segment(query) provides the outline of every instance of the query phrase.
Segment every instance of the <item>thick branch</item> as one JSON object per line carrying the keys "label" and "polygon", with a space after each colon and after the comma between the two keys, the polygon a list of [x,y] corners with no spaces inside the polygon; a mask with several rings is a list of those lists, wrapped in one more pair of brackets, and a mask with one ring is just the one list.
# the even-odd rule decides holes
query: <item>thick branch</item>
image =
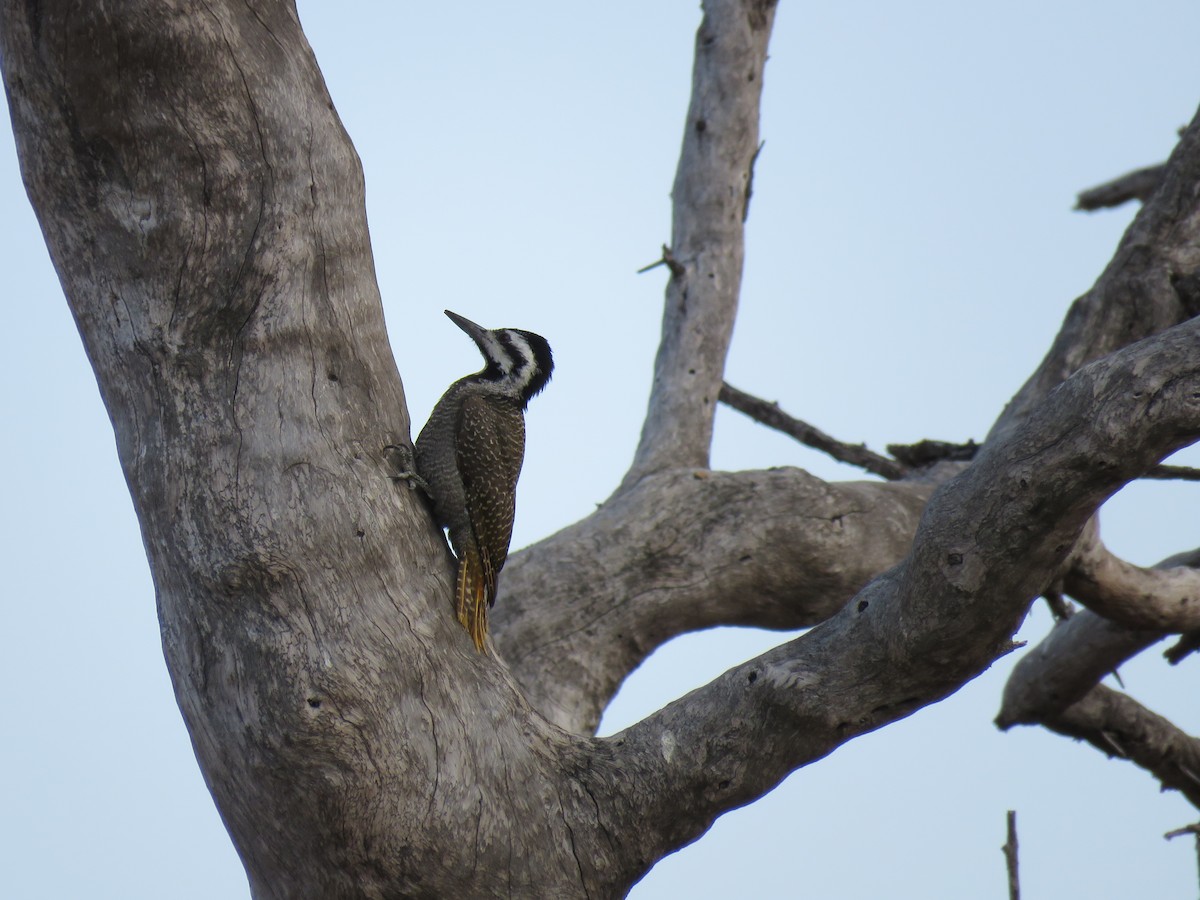
{"label": "thick branch", "polygon": [[1127,759],[1154,775],[1166,789],[1180,790],[1195,807],[1200,808],[1200,740],[1185,733],[1168,720],[1148,710],[1126,695],[1099,684],[1079,701],[1057,714],[1047,717],[1043,724],[1060,734],[1086,741],[1110,757]]}
{"label": "thick branch", "polygon": [[[637,640],[626,627],[631,617],[646,623],[653,647],[690,627],[693,616],[640,617],[630,610],[649,599],[663,596],[658,590],[643,594],[634,589],[614,592],[608,588],[613,571],[628,572],[627,555],[611,537],[624,533],[609,525],[589,525],[590,519],[535,546],[509,563],[501,590],[511,589],[519,603],[506,602],[499,615],[517,645],[539,647],[584,631],[588,636],[568,639],[570,653],[537,653],[515,662],[521,682],[542,711],[574,730],[594,724],[613,690],[645,655],[641,644],[615,652],[607,649]],[[1137,216],[1119,250],[1092,292],[1075,303],[1049,356],[998,421],[987,444],[1004,439],[1025,420],[1041,399],[1079,366],[1143,336],[1155,333],[1200,311],[1200,282],[1192,275],[1200,265],[1200,219],[1190,185],[1200,180],[1200,125],[1192,123],[1172,158],[1162,188]],[[837,559],[827,556],[800,563],[798,570],[787,564],[776,571],[797,571],[799,580],[808,582],[807,571],[836,571],[848,566],[860,573],[856,548]],[[879,516],[887,549],[876,559],[897,561],[904,554],[892,543],[907,525],[893,527],[890,513]],[[720,596],[707,592],[704,607],[717,603],[729,621],[739,621],[736,608],[754,594]],[[674,583],[680,608],[686,607],[686,567]],[[583,715],[559,712],[579,700],[585,704]],[[694,515],[696,507],[674,508],[672,515]],[[788,515],[803,516],[804,505],[796,504]],[[651,571],[654,554],[646,554],[644,568]],[[601,561],[609,553],[617,557],[613,564]],[[873,531],[864,546],[876,546]],[[522,571],[528,565],[546,572]],[[586,575],[573,581],[573,570]]]}
{"label": "thick branch", "polygon": [[1186,130],[1163,171],[1161,183],[1127,229],[1118,250],[1092,289],[1074,302],[1046,358],[1005,409],[989,433],[989,441],[1014,428],[1046,394],[1078,368],[1117,349],[1200,314],[1200,215],[1196,215],[1194,191],[1200,180],[1200,118],[1196,118]]}
{"label": "thick branch", "polygon": [[1066,592],[1091,610],[1130,629],[1161,632],[1183,632],[1200,628],[1200,570],[1183,567],[1145,569],[1122,560],[1109,552],[1097,536],[1081,542],[1064,582]]}
{"label": "thick branch", "polygon": [[591,516],[513,556],[504,570],[494,620],[497,645],[531,701],[550,719],[575,733],[591,733],[620,682],[658,646],[678,634],[726,623],[772,628],[800,628],[827,619],[875,575],[897,563],[907,551],[932,484],[826,483],[797,468],[735,473],[680,469],[649,477],[609,500]]}
{"label": "thick branch", "polygon": [[795,768],[822,757],[847,740],[902,717],[950,693],[1011,647],[1010,638],[1031,602],[1063,559],[1098,506],[1124,483],[1200,434],[1200,319],[1086,367],[1062,386],[1006,439],[988,444],[970,468],[931,497],[908,559],[859,593],[840,613],[798,639],[745,664],[614,737],[609,743],[620,778],[608,788],[644,815],[647,859],[695,839],[719,813],[763,794]]}
{"label": "thick branch", "polygon": [[1001,708],[995,722],[1002,730],[1018,724],[1036,724],[1081,699],[1106,676],[1126,661],[1161,640],[1165,634],[1157,631],[1133,631],[1089,611],[1085,610],[1056,622],[1050,634],[1024,655],[1014,668],[1005,686]]}
{"label": "thick branch", "polygon": [[838,461],[859,467],[890,480],[902,478],[907,472],[906,467],[889,458],[870,451],[862,444],[854,445],[841,442],[805,422],[791,416],[782,410],[777,403],[770,403],[734,388],[727,383],[722,383],[719,400],[764,425],[789,435],[801,443],[825,453]]}
{"label": "thick branch", "polygon": [[[1167,632],[1154,628],[1137,630],[1087,610],[1058,621],[1049,635],[1024,655],[1014,668],[1005,687],[1001,709],[996,720],[998,726],[1005,729],[1015,724],[1035,723],[1081,699],[1088,691],[1127,660],[1163,639]],[[1168,557],[1149,570],[1136,569],[1135,577],[1153,580],[1161,574],[1176,571],[1178,567],[1194,567],[1200,560],[1200,551],[1193,550]],[[1095,539],[1089,533],[1081,539],[1079,546],[1089,545]]]}
{"label": "thick branch", "polygon": [[662,330],[648,410],[633,464],[624,482],[626,487],[647,474],[677,467],[708,467],[712,423],[739,298],[744,254],[744,217],[754,161],[759,147],[759,108],[764,71],[776,0],[704,0],[704,18],[697,34],[692,93],[673,193],[673,226],[669,258],[674,261],[666,293]]}

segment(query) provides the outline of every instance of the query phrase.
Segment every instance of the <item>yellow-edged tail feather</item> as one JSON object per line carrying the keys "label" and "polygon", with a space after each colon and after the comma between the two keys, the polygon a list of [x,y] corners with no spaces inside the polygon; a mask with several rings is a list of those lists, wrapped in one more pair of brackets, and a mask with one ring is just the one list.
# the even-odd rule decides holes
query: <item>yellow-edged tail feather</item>
{"label": "yellow-edged tail feather", "polygon": [[456,617],[471,637],[478,651],[485,652],[485,643],[488,631],[487,609],[494,602],[495,590],[495,574],[485,554],[481,555],[476,551],[467,549],[459,563],[456,582]]}

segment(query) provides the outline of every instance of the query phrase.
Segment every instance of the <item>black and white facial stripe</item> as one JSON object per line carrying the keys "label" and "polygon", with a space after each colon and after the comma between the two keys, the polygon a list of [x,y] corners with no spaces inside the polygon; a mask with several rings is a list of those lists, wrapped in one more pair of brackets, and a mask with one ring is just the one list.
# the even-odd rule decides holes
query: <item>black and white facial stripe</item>
{"label": "black and white facial stripe", "polygon": [[549,343],[541,336],[524,330],[507,328],[492,330],[482,328],[464,317],[447,310],[446,314],[476,342],[488,365],[476,378],[481,382],[489,382],[505,393],[519,399],[523,407],[547,385],[553,370],[553,359]]}

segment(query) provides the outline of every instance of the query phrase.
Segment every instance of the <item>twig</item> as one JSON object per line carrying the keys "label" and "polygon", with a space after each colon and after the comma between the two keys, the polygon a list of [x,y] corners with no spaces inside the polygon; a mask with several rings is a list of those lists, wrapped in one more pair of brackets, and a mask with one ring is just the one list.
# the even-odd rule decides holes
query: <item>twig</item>
{"label": "twig", "polygon": [[1157,187],[1165,167],[1165,163],[1136,170],[1093,188],[1080,192],[1077,197],[1076,210],[1093,211],[1098,209],[1115,207],[1134,199],[1145,201]]}
{"label": "twig", "polygon": [[1141,477],[1145,479],[1200,481],[1200,468],[1170,465],[1159,465],[1148,471]]}
{"label": "twig", "polygon": [[682,277],[685,271],[685,267],[675,259],[670,248],[665,243],[662,247],[662,255],[660,259],[652,263],[637,270],[636,274],[642,274],[652,270],[662,265],[666,265],[674,277]]}
{"label": "twig", "polygon": [[1191,631],[1181,635],[1176,643],[1165,651],[1163,655],[1171,665],[1176,665],[1193,652],[1200,650],[1200,631]]}
{"label": "twig", "polygon": [[863,444],[853,445],[841,442],[803,421],[795,418],[781,410],[777,403],[770,403],[736,389],[727,383],[723,383],[719,395],[720,401],[764,425],[787,434],[805,445],[821,451],[838,461],[857,466],[887,479],[894,480],[904,477],[909,470],[896,461],[868,450]]}
{"label": "twig", "polygon": [[974,458],[980,446],[971,440],[964,444],[926,439],[912,444],[888,444],[886,450],[902,463],[912,468],[920,468],[943,460],[960,461],[968,461]]}
{"label": "twig", "polygon": [[1195,851],[1196,849],[1198,871],[1200,871],[1200,824],[1192,824],[1172,831],[1165,834],[1164,837],[1168,841],[1180,836],[1190,834],[1194,835]]}
{"label": "twig", "polygon": [[1018,866],[1018,843],[1016,825],[1016,814],[1015,810],[1008,810],[1007,815],[1007,837],[1006,842],[1001,848],[1005,857],[1007,871],[1009,895],[1010,900],[1019,900],[1020,894]]}
{"label": "twig", "polygon": [[1060,589],[1049,589],[1044,592],[1043,596],[1053,617],[1057,621],[1065,620],[1071,617],[1075,611],[1074,604],[1065,598]]}

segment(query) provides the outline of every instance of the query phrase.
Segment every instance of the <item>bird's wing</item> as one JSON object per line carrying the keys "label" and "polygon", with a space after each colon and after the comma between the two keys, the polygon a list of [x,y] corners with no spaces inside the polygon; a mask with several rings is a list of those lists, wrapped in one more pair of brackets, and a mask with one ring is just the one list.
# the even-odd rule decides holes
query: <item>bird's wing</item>
{"label": "bird's wing", "polygon": [[515,489],[524,454],[524,419],[519,406],[507,398],[485,395],[464,397],[461,405],[456,443],[458,468],[462,479],[473,530],[479,547],[490,601],[494,600],[496,575],[505,563],[511,538],[515,507]]}

